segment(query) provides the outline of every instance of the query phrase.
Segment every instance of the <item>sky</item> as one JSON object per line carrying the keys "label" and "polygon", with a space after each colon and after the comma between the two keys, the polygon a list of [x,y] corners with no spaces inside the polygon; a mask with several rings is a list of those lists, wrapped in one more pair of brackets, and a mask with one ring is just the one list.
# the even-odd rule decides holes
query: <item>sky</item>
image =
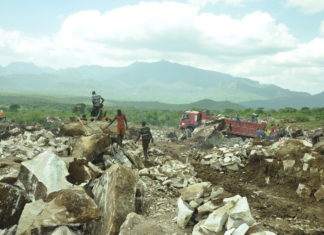
{"label": "sky", "polygon": [[105,0],[57,0],[53,1],[35,0],[0,0],[0,65],[5,66],[13,62],[31,62],[37,65],[55,68],[75,67],[83,65],[126,66],[137,61],[153,62],[163,60],[248,78],[264,83],[274,84],[288,89],[316,94],[324,91],[324,0],[177,0],[169,1]]}

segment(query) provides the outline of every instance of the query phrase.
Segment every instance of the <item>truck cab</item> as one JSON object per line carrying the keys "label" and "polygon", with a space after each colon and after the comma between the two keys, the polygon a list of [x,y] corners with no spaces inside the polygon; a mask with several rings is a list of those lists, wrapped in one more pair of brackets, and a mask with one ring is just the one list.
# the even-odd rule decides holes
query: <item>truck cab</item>
{"label": "truck cab", "polygon": [[198,126],[201,125],[202,120],[206,120],[207,119],[209,115],[208,111],[186,111],[182,113],[182,116],[180,120],[180,129],[190,129],[192,130]]}

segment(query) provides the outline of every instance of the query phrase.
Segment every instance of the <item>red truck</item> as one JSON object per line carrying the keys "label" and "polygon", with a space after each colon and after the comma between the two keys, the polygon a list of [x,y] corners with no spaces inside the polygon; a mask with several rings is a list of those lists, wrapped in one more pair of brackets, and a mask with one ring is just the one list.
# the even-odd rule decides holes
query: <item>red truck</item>
{"label": "red truck", "polygon": [[[231,134],[235,136],[250,137],[256,137],[256,132],[259,128],[264,131],[266,128],[266,123],[259,123],[241,120],[240,122],[236,121],[238,120],[228,119],[229,118],[225,119],[227,128],[231,125],[231,130],[232,128]],[[201,125],[202,121],[205,120],[211,120],[213,119],[211,115],[210,115],[208,111],[184,111],[180,120],[180,129],[190,129],[192,132],[197,126]]]}

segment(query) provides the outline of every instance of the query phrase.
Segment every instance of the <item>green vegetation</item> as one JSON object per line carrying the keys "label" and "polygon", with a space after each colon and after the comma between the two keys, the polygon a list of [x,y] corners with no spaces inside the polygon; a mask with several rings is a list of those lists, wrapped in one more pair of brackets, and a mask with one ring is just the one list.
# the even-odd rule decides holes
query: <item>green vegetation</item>
{"label": "green vegetation", "polygon": [[[80,117],[84,112],[89,119],[91,109],[90,98],[80,97],[66,97],[66,100],[62,97],[28,96],[22,98],[21,96],[6,96],[0,95],[0,109],[4,109],[6,115],[8,120],[18,123],[34,124],[37,123],[45,123],[47,116],[55,116],[60,117],[66,120],[71,117]],[[210,104],[212,108],[211,114],[223,114],[228,117],[235,117],[238,113],[242,119],[250,120],[253,113],[258,114],[260,120],[268,121],[269,125],[277,123],[284,124],[293,123],[291,124],[302,126],[307,129],[320,127],[324,127],[324,107],[320,108],[314,108],[304,107],[297,109],[288,107],[277,110],[273,109],[267,110],[262,107],[237,110],[238,109],[227,108],[223,111],[216,111],[215,103],[206,100],[192,104]],[[129,107],[134,104],[141,104],[141,102],[130,102],[130,106],[128,102],[118,102],[106,101],[110,106],[106,105],[104,110],[112,118],[115,114],[118,107],[126,114],[129,121],[135,124],[139,124],[144,120],[151,125],[160,126],[166,126],[177,127],[179,124],[179,120],[182,111],[192,109],[201,110],[204,108],[190,105],[184,106],[178,105],[177,109],[168,109],[166,105],[164,110],[159,107],[154,107],[149,101],[147,108],[142,102],[142,106]]]}

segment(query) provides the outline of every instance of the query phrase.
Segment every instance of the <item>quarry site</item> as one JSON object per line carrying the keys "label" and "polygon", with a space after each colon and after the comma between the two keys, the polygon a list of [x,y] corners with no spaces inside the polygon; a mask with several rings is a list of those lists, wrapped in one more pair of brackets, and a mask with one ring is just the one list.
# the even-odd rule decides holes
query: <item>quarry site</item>
{"label": "quarry site", "polygon": [[[45,128],[41,126],[8,126],[0,144],[0,235],[9,235],[46,234],[53,235],[91,234],[96,235],[112,234],[129,235],[158,235],[162,234],[179,235],[185,234],[202,235],[222,234],[229,235],[251,234],[258,235],[285,234],[324,234],[324,148],[323,129],[307,131],[296,129],[289,133],[291,137],[285,137],[276,142],[261,141],[255,139],[225,138],[221,129],[215,138],[215,127],[218,123],[207,123],[195,129],[188,139],[180,130],[156,128],[151,129],[156,143],[150,145],[148,161],[144,159],[141,145],[134,142],[137,129],[132,127],[128,131],[122,149],[115,144],[115,134],[109,129],[103,128],[105,122],[68,122],[52,121],[56,124]],[[317,143],[313,144],[311,140],[315,133],[319,136]],[[213,137],[217,141],[210,141]]]}

